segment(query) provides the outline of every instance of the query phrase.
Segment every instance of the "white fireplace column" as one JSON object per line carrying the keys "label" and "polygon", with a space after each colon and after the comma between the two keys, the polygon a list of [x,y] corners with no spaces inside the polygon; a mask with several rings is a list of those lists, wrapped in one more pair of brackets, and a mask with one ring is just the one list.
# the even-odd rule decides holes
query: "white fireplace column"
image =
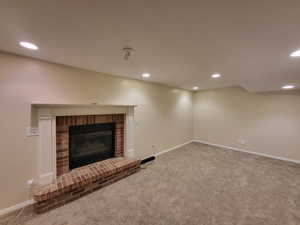
{"label": "white fireplace column", "polygon": [[126,126],[125,135],[125,141],[124,156],[130,158],[131,158],[135,157],[134,144],[134,129],[135,125],[134,116],[134,107],[129,107],[128,112],[126,115],[125,128]]}
{"label": "white fireplace column", "polygon": [[39,119],[39,128],[40,140],[39,145],[40,143],[39,160],[39,182],[40,184],[44,184],[51,183],[56,177],[56,120],[55,116],[50,115],[40,114]]}

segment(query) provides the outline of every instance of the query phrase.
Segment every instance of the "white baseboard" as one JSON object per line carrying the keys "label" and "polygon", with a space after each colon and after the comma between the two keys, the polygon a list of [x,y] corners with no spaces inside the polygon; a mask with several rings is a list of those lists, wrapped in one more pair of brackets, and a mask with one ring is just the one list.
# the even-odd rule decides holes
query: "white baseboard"
{"label": "white baseboard", "polygon": [[[262,156],[279,160],[281,160],[295,163],[300,164],[300,160],[294,160],[287,158],[283,157],[279,157],[267,154],[255,152],[256,151],[251,151],[229,146],[222,145],[200,140],[192,140],[182,144],[174,146],[174,147],[167,149],[164,150],[157,153],[153,154],[154,156],[158,156],[165,153],[175,150],[178,148],[182,147],[193,142],[200,143],[217,147],[219,147],[236,151],[243,152],[256,155]],[[14,211],[30,205],[33,204],[34,204],[34,200],[32,199],[20,203],[10,207],[3,209],[0,210],[0,216],[7,214]]]}
{"label": "white baseboard", "polygon": [[3,209],[0,210],[0,216],[10,213],[14,211],[30,205],[33,204],[34,204],[34,200],[32,199],[30,200],[28,200],[15,205],[7,208]]}
{"label": "white baseboard", "polygon": [[182,144],[178,145],[177,145],[171,148],[167,149],[164,150],[157,153],[153,154],[154,156],[158,156],[162,154],[166,153],[181,147],[193,142],[193,140],[191,140]]}
{"label": "white baseboard", "polygon": [[286,161],[295,163],[300,164],[300,160],[295,160],[283,157],[280,157],[258,152],[247,150],[234,147],[227,146],[218,144],[215,144],[210,142],[199,140],[193,140],[193,142],[195,142],[210,145],[212,146],[224,148],[236,151],[243,152],[256,155],[262,156],[274,159]]}

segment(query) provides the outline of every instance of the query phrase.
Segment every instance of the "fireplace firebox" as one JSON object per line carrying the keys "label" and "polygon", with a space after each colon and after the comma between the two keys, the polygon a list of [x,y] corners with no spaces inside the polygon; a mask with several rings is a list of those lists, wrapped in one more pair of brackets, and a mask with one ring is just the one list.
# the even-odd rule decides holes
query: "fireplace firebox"
{"label": "fireplace firebox", "polygon": [[[111,150],[109,156],[116,157],[124,157],[125,135],[125,114],[104,114],[102,115],[83,115],[61,116],[56,116],[56,175],[58,177],[69,172],[80,165],[84,165],[105,159],[108,155],[109,143],[111,143]],[[89,141],[89,149],[85,150],[90,152],[84,155],[91,155],[86,159],[76,151],[71,150],[72,141],[70,136],[74,134],[74,139],[80,139],[72,143],[79,145],[79,151],[83,151],[85,147],[83,147],[88,139]],[[101,154],[94,154],[93,145],[102,145],[99,147],[103,150]],[[81,158],[82,162],[78,165],[78,157]],[[100,139],[104,140],[103,145],[99,144]],[[110,135],[110,131],[112,135],[112,139],[108,138]],[[105,154],[103,152],[105,148],[107,150]],[[107,131],[106,133],[97,133]],[[103,127],[101,129],[97,126]],[[73,156],[74,160],[70,158]],[[72,127],[72,131],[70,132],[71,127]],[[81,136],[80,133],[84,133]],[[77,157],[74,156],[77,154]],[[100,136],[100,138],[96,138]],[[96,148],[96,150],[100,150]]]}
{"label": "fireplace firebox", "polygon": [[80,167],[96,162],[111,158],[115,156],[115,123],[98,123],[96,124],[72,126],[69,127],[69,170],[74,169]]}

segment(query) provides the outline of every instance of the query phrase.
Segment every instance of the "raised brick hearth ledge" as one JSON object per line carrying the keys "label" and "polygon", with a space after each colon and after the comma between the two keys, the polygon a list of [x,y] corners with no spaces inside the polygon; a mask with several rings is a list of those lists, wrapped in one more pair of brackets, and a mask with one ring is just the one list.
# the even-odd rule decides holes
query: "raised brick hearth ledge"
{"label": "raised brick hearth ledge", "polygon": [[36,212],[40,213],[65,204],[80,197],[104,186],[138,171],[140,168],[140,160],[118,157],[120,158],[113,158],[102,161],[72,170],[72,171],[61,176],[53,183],[45,186],[40,187],[36,187],[33,192],[33,197],[36,202],[34,207]]}

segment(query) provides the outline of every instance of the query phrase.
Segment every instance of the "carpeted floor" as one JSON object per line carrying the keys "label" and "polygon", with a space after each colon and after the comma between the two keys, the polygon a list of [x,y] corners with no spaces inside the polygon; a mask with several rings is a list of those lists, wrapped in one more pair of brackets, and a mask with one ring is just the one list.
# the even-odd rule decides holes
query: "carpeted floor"
{"label": "carpeted floor", "polygon": [[162,155],[152,164],[140,172],[57,209],[41,215],[34,215],[30,207],[21,212],[19,211],[0,219],[1,224],[7,224],[61,225],[157,225],[300,225],[300,165],[285,162],[200,144],[193,143],[171,152]]}

